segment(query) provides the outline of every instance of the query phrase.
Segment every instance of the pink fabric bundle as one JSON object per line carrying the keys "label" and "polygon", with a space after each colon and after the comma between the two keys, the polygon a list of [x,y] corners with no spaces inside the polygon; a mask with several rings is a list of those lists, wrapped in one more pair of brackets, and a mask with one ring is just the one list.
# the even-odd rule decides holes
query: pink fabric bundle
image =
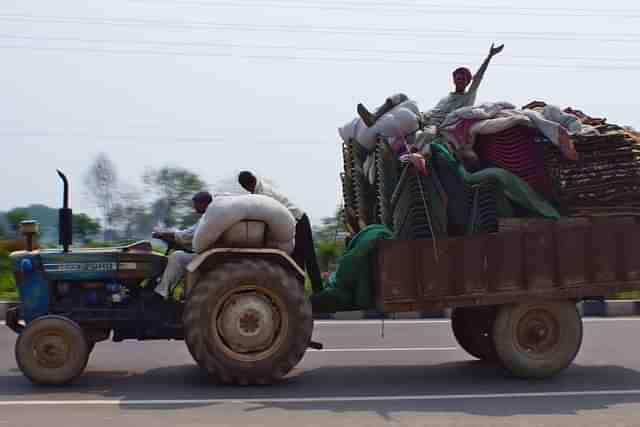
{"label": "pink fabric bundle", "polygon": [[491,135],[479,135],[475,147],[476,151],[481,159],[501,168],[506,169],[522,179],[538,192],[547,197],[551,195],[551,183],[545,169],[542,147],[533,140],[538,133],[535,129],[523,126],[517,126]]}

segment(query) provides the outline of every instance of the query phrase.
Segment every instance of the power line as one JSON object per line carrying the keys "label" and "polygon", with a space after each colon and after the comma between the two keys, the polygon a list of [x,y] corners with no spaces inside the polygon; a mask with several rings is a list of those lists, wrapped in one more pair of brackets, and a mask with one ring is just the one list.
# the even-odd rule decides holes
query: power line
{"label": "power line", "polygon": [[[439,56],[473,57],[478,56],[478,52],[456,52],[430,51],[395,49],[373,49],[292,45],[235,43],[223,42],[198,42],[184,41],[180,42],[121,39],[89,39],[77,37],[65,37],[37,36],[17,34],[0,34],[0,39],[38,41],[69,42],[95,44],[117,44],[151,46],[163,46],[196,47],[258,49],[291,50],[321,52],[334,52],[383,54]],[[522,59],[561,60],[602,61],[613,62],[628,61],[628,58],[612,57],[568,56],[510,55],[509,58]],[[640,65],[640,64],[631,62],[627,65]]]}
{"label": "power line", "polygon": [[[381,65],[416,64],[424,65],[435,64],[451,65],[451,61],[443,61],[423,59],[410,59],[400,58],[382,59],[378,57],[339,57],[317,56],[273,55],[249,54],[239,54],[228,52],[196,52],[159,50],[155,51],[138,49],[128,50],[103,48],[69,47],[31,46],[19,45],[0,45],[0,49],[20,49],[40,51],[78,52],[106,54],[167,56],[206,57],[231,57],[255,60],[292,61],[301,62],[326,62],[349,63],[372,63]],[[592,64],[567,64],[563,65],[557,64],[517,63],[496,63],[491,67],[508,67],[525,68],[529,70],[582,70],[586,69],[607,70],[630,71],[640,69],[640,65],[632,64],[619,64],[615,66]]]}
{"label": "power line", "polygon": [[151,0],[128,0],[129,3],[149,4],[155,6],[188,6],[224,8],[259,8],[317,10],[344,12],[410,14],[466,14],[530,16],[577,17],[606,17],[635,19],[640,18],[640,9],[622,9],[614,11],[610,9],[537,8],[494,5],[484,6],[471,5],[413,4],[406,3],[354,2],[333,2],[311,3],[272,1],[264,1],[236,2],[220,1],[210,2],[191,0],[173,1]]}
{"label": "power line", "polygon": [[530,32],[495,32],[477,31],[465,29],[429,30],[414,28],[380,28],[372,29],[359,27],[333,26],[286,25],[282,24],[253,24],[227,23],[211,21],[184,21],[180,22],[150,19],[99,19],[72,17],[40,16],[27,15],[0,14],[0,20],[6,21],[39,22],[67,24],[137,27],[153,26],[172,29],[207,30],[219,30],[247,32],[313,33],[376,36],[385,36],[397,38],[414,39],[418,36],[476,39],[480,36],[487,37],[534,40],[638,43],[640,39],[640,33],[610,33],[546,32],[542,33]]}
{"label": "power line", "polygon": [[[195,136],[173,135],[138,135],[116,134],[103,134],[73,131],[67,132],[57,132],[45,130],[47,131],[34,131],[0,132],[0,137],[5,138],[15,137],[24,138],[71,138],[76,139],[81,138],[94,139],[121,140],[143,142],[164,143],[172,143],[176,142],[185,143],[212,144],[227,144],[232,137],[214,136]],[[251,138],[252,142],[259,142],[260,144],[283,145],[315,145],[326,144],[326,141],[317,140],[313,141],[308,140],[304,142],[299,139],[293,140]]]}

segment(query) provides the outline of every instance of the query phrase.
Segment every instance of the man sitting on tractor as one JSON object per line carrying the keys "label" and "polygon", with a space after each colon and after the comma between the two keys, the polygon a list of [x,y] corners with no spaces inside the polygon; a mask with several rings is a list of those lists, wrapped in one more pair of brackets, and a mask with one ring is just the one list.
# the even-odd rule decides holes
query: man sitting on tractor
{"label": "man sitting on tractor", "polygon": [[195,194],[192,199],[195,212],[200,216],[200,220],[190,227],[186,229],[174,232],[153,232],[152,237],[163,240],[171,246],[181,248],[184,250],[175,250],[168,258],[166,268],[158,285],[154,291],[165,299],[186,272],[187,265],[192,261],[195,255],[192,251],[192,243],[195,232],[208,206],[212,201],[212,195],[206,191],[202,191]]}

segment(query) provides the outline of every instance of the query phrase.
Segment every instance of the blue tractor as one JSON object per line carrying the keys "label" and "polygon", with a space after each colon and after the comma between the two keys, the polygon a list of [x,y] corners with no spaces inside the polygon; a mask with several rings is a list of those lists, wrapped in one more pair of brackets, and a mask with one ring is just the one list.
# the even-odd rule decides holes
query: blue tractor
{"label": "blue tractor", "polygon": [[21,303],[8,311],[6,325],[18,334],[15,348],[16,361],[24,375],[37,384],[66,384],[81,375],[96,343],[110,339],[117,343],[126,340],[184,340],[195,361],[207,373],[223,383],[266,384],[282,378],[300,361],[311,342],[313,325],[311,304],[304,292],[304,274],[287,254],[264,246],[264,224],[247,222],[235,224],[236,245],[224,248],[218,247],[199,254],[188,267],[184,298],[180,301],[158,299],[153,292],[154,285],[166,266],[166,255],[153,252],[150,241],[143,241],[123,247],[98,249],[77,249],[72,247],[72,212],[68,204],[69,186],[66,176],[58,171],[64,185],[64,205],[59,211],[60,250],[34,250],[33,240],[38,231],[37,222],[25,221],[21,227],[27,241],[27,250],[11,253],[11,260]]}

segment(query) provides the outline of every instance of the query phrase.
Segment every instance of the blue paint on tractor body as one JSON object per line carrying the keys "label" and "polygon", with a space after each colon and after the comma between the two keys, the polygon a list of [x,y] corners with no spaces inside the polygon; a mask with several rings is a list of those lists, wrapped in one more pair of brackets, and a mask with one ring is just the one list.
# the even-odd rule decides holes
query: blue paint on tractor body
{"label": "blue paint on tractor body", "polygon": [[38,257],[29,254],[15,259],[14,266],[16,273],[17,290],[22,304],[22,311],[25,321],[28,322],[40,316],[48,313],[49,309],[49,294],[48,283],[40,266]]}
{"label": "blue paint on tractor body", "polygon": [[16,280],[16,285],[21,302],[24,319],[27,323],[40,316],[48,314],[49,310],[49,284],[53,282],[62,281],[74,283],[89,281],[104,281],[116,279],[118,268],[116,254],[110,251],[100,252],[87,252],[65,253],[58,251],[43,251],[39,252],[21,252],[12,254],[14,273]]}

